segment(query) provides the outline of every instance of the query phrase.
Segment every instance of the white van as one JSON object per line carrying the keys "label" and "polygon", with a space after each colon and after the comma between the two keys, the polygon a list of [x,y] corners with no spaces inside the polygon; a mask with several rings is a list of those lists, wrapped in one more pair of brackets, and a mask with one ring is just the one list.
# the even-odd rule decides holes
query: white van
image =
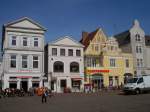
{"label": "white van", "polygon": [[129,79],[125,85],[124,84],[123,91],[126,93],[132,93],[130,92],[137,94],[141,93],[145,91],[146,93],[146,91],[150,91],[150,75],[142,75],[144,76],[139,76]]}

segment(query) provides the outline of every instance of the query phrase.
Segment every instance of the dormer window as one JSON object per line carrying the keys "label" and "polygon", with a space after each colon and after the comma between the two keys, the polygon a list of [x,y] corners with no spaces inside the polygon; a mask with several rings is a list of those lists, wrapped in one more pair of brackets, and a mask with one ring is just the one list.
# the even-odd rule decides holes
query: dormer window
{"label": "dormer window", "polygon": [[141,38],[139,34],[137,34],[135,35],[136,41],[141,41]]}

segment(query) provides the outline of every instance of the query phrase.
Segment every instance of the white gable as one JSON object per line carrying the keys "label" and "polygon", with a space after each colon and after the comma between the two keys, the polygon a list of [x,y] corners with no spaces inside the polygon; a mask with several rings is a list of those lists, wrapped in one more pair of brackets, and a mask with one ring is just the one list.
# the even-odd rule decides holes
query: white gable
{"label": "white gable", "polygon": [[9,26],[18,27],[29,28],[42,29],[40,27],[35,24],[34,24],[31,22],[27,20],[23,20],[23,21],[18,22],[11,25]]}
{"label": "white gable", "polygon": [[72,46],[84,46],[71,38],[65,37],[63,38],[59,39],[54,42],[50,43],[52,44],[59,45]]}

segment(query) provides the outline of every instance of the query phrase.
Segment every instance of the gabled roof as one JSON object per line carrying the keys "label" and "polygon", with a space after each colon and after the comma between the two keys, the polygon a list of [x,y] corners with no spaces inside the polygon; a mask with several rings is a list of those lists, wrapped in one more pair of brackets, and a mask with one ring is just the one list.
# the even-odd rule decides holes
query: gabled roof
{"label": "gabled roof", "polygon": [[85,47],[85,49],[89,46],[90,42],[91,41],[92,41],[95,36],[100,29],[99,28],[94,31],[90,33],[86,32],[82,32],[82,40],[81,38],[80,43],[82,43]]}
{"label": "gabled roof", "polygon": [[63,37],[62,37],[54,41],[48,43],[48,45],[55,45],[58,46],[56,45],[61,46],[65,46],[78,47],[84,47],[84,45],[83,45],[69,36],[65,36]]}
{"label": "gabled roof", "polygon": [[117,40],[119,44],[119,46],[122,46],[130,43],[130,34],[129,30],[124,32],[123,32],[119,34],[113,36],[117,39]]}
{"label": "gabled roof", "polygon": [[120,48],[121,48],[123,52],[127,53],[131,53],[132,51],[131,45],[130,42],[131,42],[130,38],[130,34],[129,30],[126,31],[119,34],[113,36],[116,38],[116,39],[118,43]]}
{"label": "gabled roof", "polygon": [[26,20],[30,22],[38,27],[39,27],[39,29],[46,31],[46,28],[45,28],[38,23],[31,19],[27,17],[22,17],[24,18],[21,18],[17,20],[10,22],[9,22],[6,24],[4,24],[4,27],[16,27],[12,25],[14,25],[23,21],[27,21]]}

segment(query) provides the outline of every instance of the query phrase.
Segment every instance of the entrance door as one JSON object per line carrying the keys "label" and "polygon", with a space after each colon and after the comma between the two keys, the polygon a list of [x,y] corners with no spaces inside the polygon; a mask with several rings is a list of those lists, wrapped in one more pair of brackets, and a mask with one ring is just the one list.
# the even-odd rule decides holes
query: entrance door
{"label": "entrance door", "polygon": [[67,86],[67,82],[64,78],[63,80],[60,80],[60,83],[61,91],[64,91],[64,88],[68,87]]}
{"label": "entrance door", "polygon": [[26,80],[22,80],[21,82],[21,86],[19,87],[23,88],[23,89],[26,93],[28,90],[28,81]]}
{"label": "entrance door", "polygon": [[99,90],[99,89],[103,88],[104,84],[103,86],[103,76],[101,75],[93,75],[92,79],[92,83],[93,87],[95,90]]}

